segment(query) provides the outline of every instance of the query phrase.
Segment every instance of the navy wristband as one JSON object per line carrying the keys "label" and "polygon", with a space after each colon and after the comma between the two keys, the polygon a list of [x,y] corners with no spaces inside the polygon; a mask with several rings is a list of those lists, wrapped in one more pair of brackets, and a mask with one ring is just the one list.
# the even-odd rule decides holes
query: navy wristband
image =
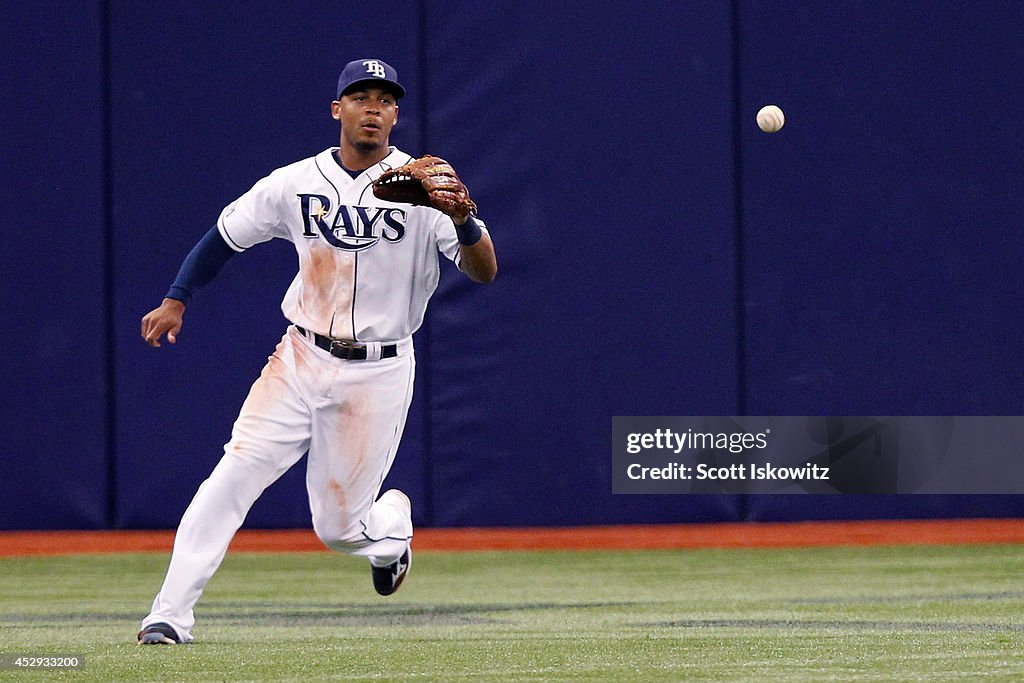
{"label": "navy wristband", "polygon": [[466,246],[471,246],[477,243],[482,238],[482,230],[472,215],[469,215],[464,225],[455,225],[455,227],[459,243]]}

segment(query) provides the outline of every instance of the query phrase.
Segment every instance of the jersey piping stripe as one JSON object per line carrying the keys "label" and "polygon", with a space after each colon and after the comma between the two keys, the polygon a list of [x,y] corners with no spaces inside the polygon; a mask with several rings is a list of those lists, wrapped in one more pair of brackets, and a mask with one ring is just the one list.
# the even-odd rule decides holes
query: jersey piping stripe
{"label": "jersey piping stripe", "polygon": [[[354,341],[361,341],[358,337],[355,314],[358,290],[359,252],[354,252],[353,283],[351,305],[350,309],[351,313],[351,318],[352,336]],[[362,204],[368,190],[372,189],[372,181],[369,181],[360,193],[358,200],[359,204]],[[377,164],[383,173],[386,166],[383,160]],[[333,337],[333,328],[330,333]],[[332,319],[332,329],[333,327],[333,317]],[[335,188],[336,193],[338,188]]]}
{"label": "jersey piping stripe", "polygon": [[[359,252],[354,252],[354,260],[352,294],[350,308],[352,335],[353,341],[360,341],[358,337],[355,316],[355,312],[358,289],[358,278]],[[321,166],[318,157],[314,157],[314,163],[318,171],[335,192],[338,210],[341,210],[340,190],[329,177]],[[372,189],[372,181],[369,181],[360,193],[358,201],[361,205],[368,190]],[[333,328],[337,313],[336,311],[331,320],[328,336],[335,336]],[[392,167],[383,160],[376,165],[383,171]],[[408,159],[405,163],[412,162],[415,158],[408,154]]]}
{"label": "jersey piping stripe", "polygon": [[246,248],[239,245],[232,238],[228,232],[225,224],[222,218],[219,222],[220,231],[221,235],[228,241],[230,246],[236,251],[241,252],[246,250]]}
{"label": "jersey piping stripe", "polygon": [[[341,210],[340,190],[331,180],[320,165],[318,157],[314,157],[314,163],[318,171],[321,175],[335,191],[336,199],[336,212]],[[356,288],[355,281],[355,277],[353,277],[351,304],[353,312],[353,339],[355,339],[354,312],[355,296]],[[335,336],[333,328],[336,317],[337,310],[332,316],[329,328],[327,334],[331,337]],[[356,258],[356,267],[358,264],[358,258]]]}
{"label": "jersey piping stripe", "polygon": [[318,157],[314,157],[314,163],[318,171],[322,176],[331,186],[335,191],[337,206],[341,206],[340,196],[340,192],[338,188],[324,171],[320,165]]}
{"label": "jersey piping stripe", "polygon": [[351,304],[350,306],[351,320],[352,336],[355,341],[359,341],[356,330],[355,313],[358,285],[359,257],[359,252],[355,252],[353,262],[353,278]]}
{"label": "jersey piping stripe", "polygon": [[324,171],[320,165],[318,157],[314,157],[313,159],[318,171],[322,176],[332,187],[335,190],[337,203],[340,204],[340,192],[336,185],[333,183],[329,177]]}
{"label": "jersey piping stripe", "polygon": [[[354,258],[353,281],[353,291],[351,307],[351,320],[353,339],[356,341],[360,341],[358,337],[355,317],[355,313],[358,290],[359,252],[354,252]],[[363,189],[359,195],[358,202],[362,205],[366,193],[372,186],[372,180]]]}

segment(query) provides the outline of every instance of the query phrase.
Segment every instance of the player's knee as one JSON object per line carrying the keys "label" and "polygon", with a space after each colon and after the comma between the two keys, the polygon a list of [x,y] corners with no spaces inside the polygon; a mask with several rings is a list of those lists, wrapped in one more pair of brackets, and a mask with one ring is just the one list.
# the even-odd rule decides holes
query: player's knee
{"label": "player's knee", "polygon": [[325,545],[335,551],[345,553],[351,553],[367,545],[368,541],[362,530],[361,525],[343,525],[336,522],[327,522],[314,520],[314,531]]}

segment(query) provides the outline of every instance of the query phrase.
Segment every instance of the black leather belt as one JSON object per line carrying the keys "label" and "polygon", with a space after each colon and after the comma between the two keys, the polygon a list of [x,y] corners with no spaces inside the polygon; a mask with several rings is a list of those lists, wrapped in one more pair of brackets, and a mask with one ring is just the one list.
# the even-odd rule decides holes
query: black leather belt
{"label": "black leather belt", "polygon": [[[348,360],[367,360],[367,349],[365,345],[354,342],[329,338],[312,332],[315,345],[336,357]],[[397,345],[393,344],[381,345],[381,359],[397,357]],[[296,325],[296,329],[305,336],[309,334],[304,328]]]}

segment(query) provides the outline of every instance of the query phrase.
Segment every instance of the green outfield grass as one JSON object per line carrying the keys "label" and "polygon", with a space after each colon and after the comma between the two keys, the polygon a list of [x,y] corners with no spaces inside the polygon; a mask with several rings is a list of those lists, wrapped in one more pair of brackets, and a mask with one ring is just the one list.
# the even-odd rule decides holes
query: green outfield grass
{"label": "green outfield grass", "polygon": [[403,589],[390,599],[377,597],[363,561],[329,554],[230,554],[197,609],[196,643],[188,646],[142,647],[135,645],[136,626],[161,582],[168,557],[151,554],[0,559],[0,655],[81,655],[85,669],[68,671],[0,670],[0,681],[318,681],[322,680],[459,681],[875,681],[1024,680],[1024,546],[921,547],[616,552],[418,553]]}

